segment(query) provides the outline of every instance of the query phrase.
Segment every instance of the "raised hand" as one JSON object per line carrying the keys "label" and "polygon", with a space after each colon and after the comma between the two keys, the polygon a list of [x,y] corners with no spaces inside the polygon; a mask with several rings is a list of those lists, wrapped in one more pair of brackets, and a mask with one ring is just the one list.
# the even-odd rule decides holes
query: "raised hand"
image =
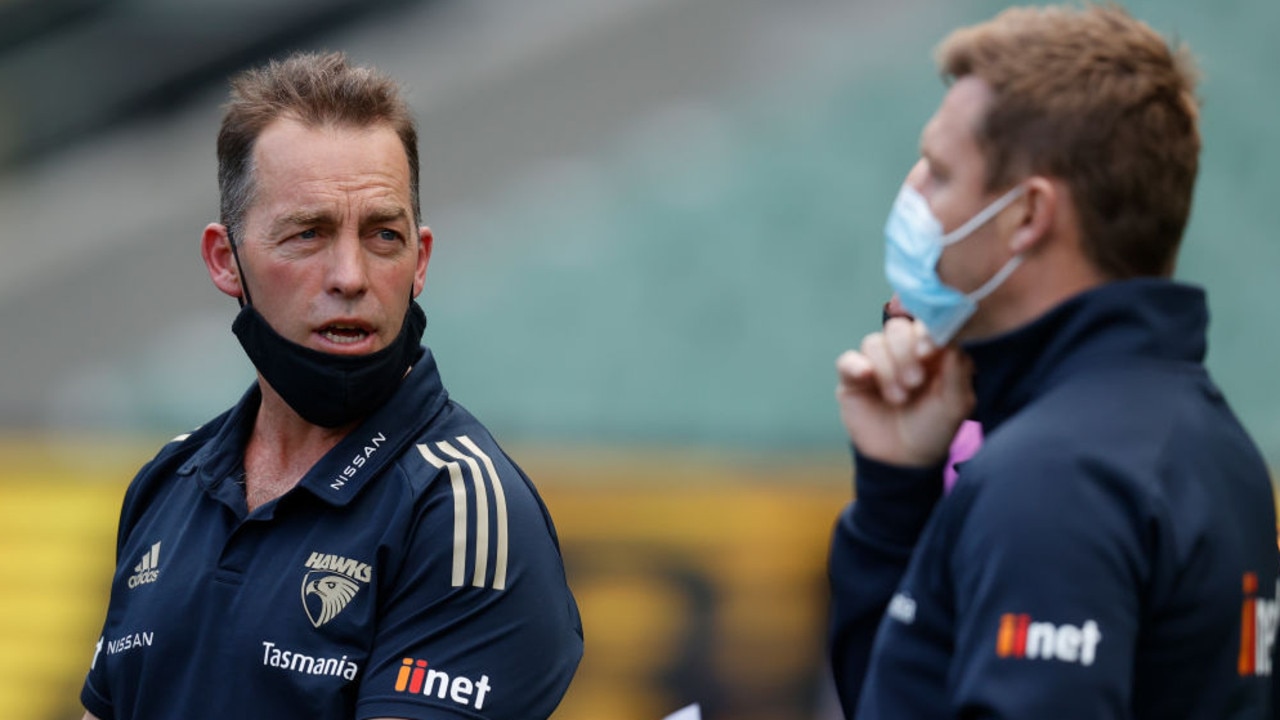
{"label": "raised hand", "polygon": [[858,350],[845,351],[836,361],[838,380],[836,395],[842,419],[851,441],[860,454],[878,461],[902,466],[925,467],[943,463],[956,430],[973,409],[972,362],[960,349],[952,346],[939,348],[933,345],[921,323],[903,318],[892,318],[886,322],[882,331],[866,335]]}

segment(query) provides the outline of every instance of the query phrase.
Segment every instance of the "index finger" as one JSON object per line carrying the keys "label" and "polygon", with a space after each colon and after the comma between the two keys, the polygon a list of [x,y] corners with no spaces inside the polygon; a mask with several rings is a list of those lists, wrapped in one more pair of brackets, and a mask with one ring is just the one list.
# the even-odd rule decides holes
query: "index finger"
{"label": "index finger", "polygon": [[865,390],[874,387],[876,383],[874,369],[870,361],[861,353],[855,350],[847,350],[837,358],[836,365],[837,372],[841,385],[852,389]]}

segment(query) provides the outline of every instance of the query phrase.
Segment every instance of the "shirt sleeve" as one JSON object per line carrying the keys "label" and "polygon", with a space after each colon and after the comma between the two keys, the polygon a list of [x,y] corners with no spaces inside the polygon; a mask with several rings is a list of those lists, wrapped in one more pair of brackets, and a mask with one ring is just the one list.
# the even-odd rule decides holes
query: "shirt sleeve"
{"label": "shirt sleeve", "polygon": [[100,638],[94,652],[93,666],[90,670],[82,687],[80,695],[80,699],[82,706],[100,720],[113,720],[115,715],[109,701],[97,688],[103,684],[94,674],[100,653],[103,640]]}
{"label": "shirt sleeve", "polygon": [[[958,716],[1011,718],[1040,717],[1120,718],[1129,716],[1139,612],[1140,585],[1149,568],[1140,531],[1139,504],[1122,481],[1025,458],[1014,475],[978,477],[955,488],[962,514],[950,563],[956,602],[955,648],[948,682],[953,691],[952,704]],[[982,467],[969,468],[980,475]]]}
{"label": "shirt sleeve", "polygon": [[943,466],[925,469],[894,467],[855,454],[856,500],[848,505],[842,513],[835,528],[829,563],[829,577],[832,593],[828,645],[837,692],[845,713],[851,715],[858,702],[876,634],[885,610],[906,569],[915,546],[942,492]]}
{"label": "shirt sleeve", "polygon": [[380,607],[377,634],[357,706],[357,718],[546,718],[563,696],[582,654],[582,630],[576,604],[568,587],[553,525],[530,481],[495,448],[482,449],[475,444],[432,451],[443,474],[429,487],[398,572]]}
{"label": "shirt sleeve", "polygon": [[[114,720],[115,714],[106,675],[106,663],[103,658],[104,643],[111,625],[111,603],[117,602],[117,590],[113,580],[105,619],[100,635],[93,649],[89,667],[80,694],[81,704],[99,720]],[[158,462],[158,458],[143,466],[126,489],[118,517],[115,556],[116,567],[113,571],[113,577],[117,573],[123,547],[144,505],[145,488]]]}

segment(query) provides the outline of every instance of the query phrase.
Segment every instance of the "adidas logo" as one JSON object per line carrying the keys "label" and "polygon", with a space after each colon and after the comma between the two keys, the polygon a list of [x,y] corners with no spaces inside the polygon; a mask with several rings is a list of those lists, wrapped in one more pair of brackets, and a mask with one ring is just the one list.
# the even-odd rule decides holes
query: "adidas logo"
{"label": "adidas logo", "polygon": [[158,579],[159,573],[158,565],[161,542],[156,542],[143,556],[141,560],[134,568],[134,573],[129,579],[127,584],[130,589],[146,584],[154,582]]}

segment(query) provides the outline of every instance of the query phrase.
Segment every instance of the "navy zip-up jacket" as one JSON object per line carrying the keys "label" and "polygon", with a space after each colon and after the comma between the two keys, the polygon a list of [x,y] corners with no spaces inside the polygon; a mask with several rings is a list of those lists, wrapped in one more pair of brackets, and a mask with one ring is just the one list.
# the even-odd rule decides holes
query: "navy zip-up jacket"
{"label": "navy zip-up jacket", "polygon": [[1202,290],[1169,280],[1140,279],[1108,284],[1081,294],[1021,329],[965,347],[975,362],[976,417],[987,432],[984,447],[961,468],[953,492],[942,498],[942,469],[905,469],[855,457],[857,497],[838,520],[830,561],[833,602],[830,647],[836,682],[846,715],[861,718],[1212,718],[1270,718],[1270,677],[1277,608],[1278,554],[1272,488],[1266,464],[1203,367],[1208,312]]}

